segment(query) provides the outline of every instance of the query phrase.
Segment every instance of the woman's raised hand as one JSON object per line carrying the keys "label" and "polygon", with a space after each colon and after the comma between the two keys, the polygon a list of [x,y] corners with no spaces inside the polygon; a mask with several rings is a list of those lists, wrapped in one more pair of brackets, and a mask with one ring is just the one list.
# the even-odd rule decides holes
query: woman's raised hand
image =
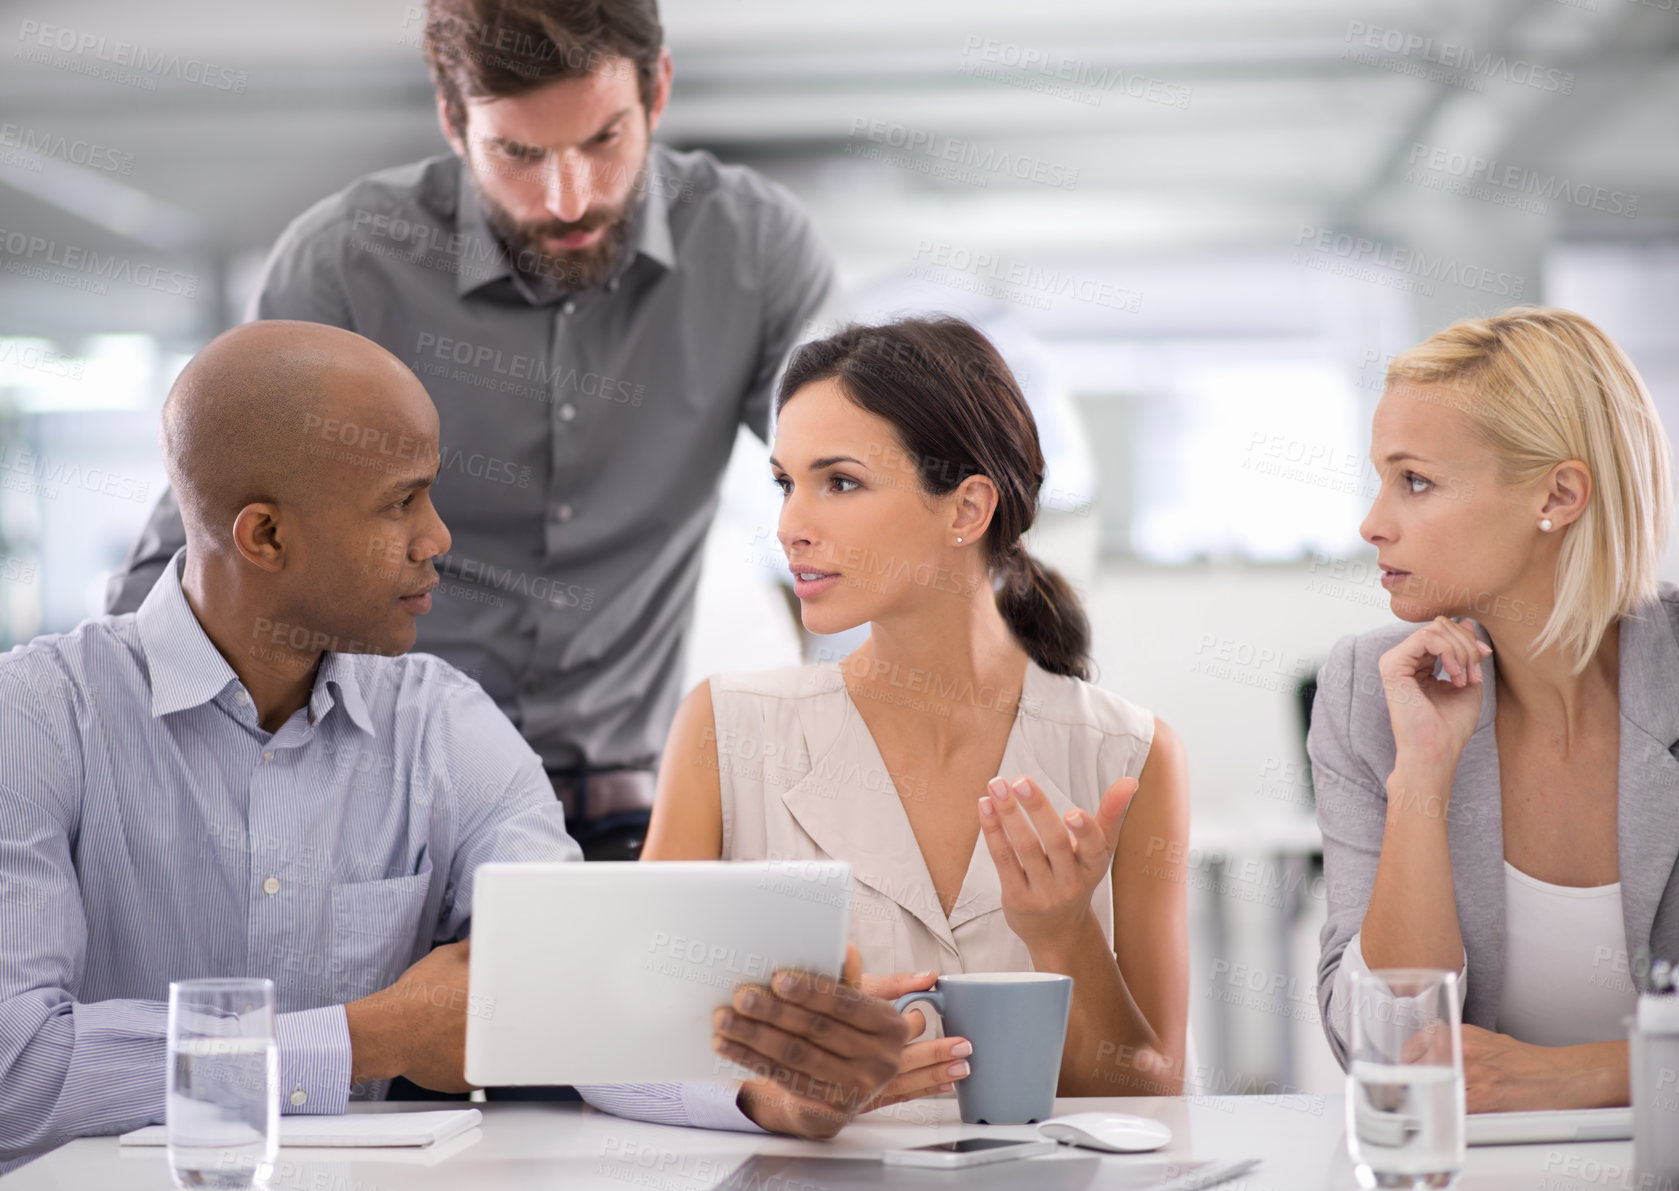
{"label": "woman's raised hand", "polygon": [[1006,924],[1030,947],[1073,937],[1091,912],[1092,894],[1110,868],[1125,814],[1139,784],[1134,778],[1120,778],[1104,793],[1094,817],[1077,808],[1059,816],[1032,779],[1020,776],[1011,784],[998,777],[988,783],[988,795],[979,799],[981,827],[1000,880]]}

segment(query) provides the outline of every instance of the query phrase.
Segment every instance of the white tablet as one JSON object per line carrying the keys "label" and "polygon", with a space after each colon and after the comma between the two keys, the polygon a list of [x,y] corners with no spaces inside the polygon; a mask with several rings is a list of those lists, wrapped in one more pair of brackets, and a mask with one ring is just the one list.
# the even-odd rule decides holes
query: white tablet
{"label": "white tablet", "polygon": [[465,1075],[475,1085],[568,1084],[740,1079],[750,1074],[711,1050],[712,1015],[740,983],[765,981],[779,968],[839,976],[847,943],[852,868],[841,861],[488,863],[475,872]]}

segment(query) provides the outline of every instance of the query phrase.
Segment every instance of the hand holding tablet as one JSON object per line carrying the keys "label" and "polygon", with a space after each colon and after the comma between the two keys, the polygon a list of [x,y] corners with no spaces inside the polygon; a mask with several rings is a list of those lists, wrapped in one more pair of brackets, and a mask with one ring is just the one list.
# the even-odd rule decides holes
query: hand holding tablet
{"label": "hand holding tablet", "polygon": [[478,869],[470,980],[473,1004],[466,1037],[466,1079],[475,1084],[591,1084],[748,1079],[740,1098],[742,1110],[765,1127],[807,1136],[830,1136],[875,1100],[897,1074],[910,1027],[890,1003],[861,992],[859,953],[847,944],[852,869],[843,862],[502,863]]}
{"label": "hand holding tablet", "polygon": [[805,973],[777,972],[767,988],[744,986],[736,992],[733,1008],[718,1011],[713,1042],[719,1053],[753,1070],[760,1077],[742,1088],[740,1103],[744,1112],[766,1128],[817,1138],[831,1137],[860,1112],[877,1106],[884,1091],[898,1073],[909,1026],[892,1004],[859,991],[861,956],[854,945],[848,945],[843,978],[838,981]]}
{"label": "hand holding tablet", "polygon": [[712,1049],[713,1018],[741,986],[766,987],[779,969],[828,977],[828,989],[799,985],[796,993],[832,1006],[861,994],[834,990],[845,958],[851,883],[850,865],[836,862],[662,862],[658,863],[493,863],[477,870],[470,975],[473,1005],[467,1027],[466,1075],[475,1084],[599,1083],[747,1078],[753,1073]]}

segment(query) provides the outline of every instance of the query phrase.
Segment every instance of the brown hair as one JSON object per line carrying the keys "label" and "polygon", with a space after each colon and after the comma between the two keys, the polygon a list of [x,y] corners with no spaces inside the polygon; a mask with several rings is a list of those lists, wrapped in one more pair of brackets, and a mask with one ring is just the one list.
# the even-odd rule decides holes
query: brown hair
{"label": "brown hair", "polygon": [[643,110],[651,109],[664,37],[656,0],[427,0],[423,49],[452,130],[463,137],[466,124],[465,98],[501,98],[522,95],[552,81],[589,75],[614,59],[626,59],[634,66]]}
{"label": "brown hair", "polygon": [[1090,679],[1089,623],[1073,590],[1062,577],[1027,554],[1020,536],[1035,522],[1044,464],[1034,418],[1010,369],[990,341],[972,325],[955,317],[904,319],[879,326],[850,325],[828,338],[804,344],[795,351],[780,382],[776,405],[778,413],[803,386],[831,378],[858,408],[890,422],[925,492],[936,497],[948,494],[970,475],[986,475],[998,489],[998,502],[984,541],[999,611],[1018,642],[1041,668],[1056,674]]}

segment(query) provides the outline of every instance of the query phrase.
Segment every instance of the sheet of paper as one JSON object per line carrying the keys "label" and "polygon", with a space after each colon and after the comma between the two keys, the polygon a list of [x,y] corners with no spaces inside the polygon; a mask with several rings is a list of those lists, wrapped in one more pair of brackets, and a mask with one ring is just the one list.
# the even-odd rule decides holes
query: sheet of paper
{"label": "sheet of paper", "polygon": [[[476,1109],[413,1112],[356,1113],[339,1116],[281,1116],[279,1141],[282,1147],[417,1147],[428,1146],[464,1132],[481,1123],[482,1113]],[[167,1142],[166,1126],[152,1125],[124,1134],[119,1139],[122,1145],[162,1146]]]}

